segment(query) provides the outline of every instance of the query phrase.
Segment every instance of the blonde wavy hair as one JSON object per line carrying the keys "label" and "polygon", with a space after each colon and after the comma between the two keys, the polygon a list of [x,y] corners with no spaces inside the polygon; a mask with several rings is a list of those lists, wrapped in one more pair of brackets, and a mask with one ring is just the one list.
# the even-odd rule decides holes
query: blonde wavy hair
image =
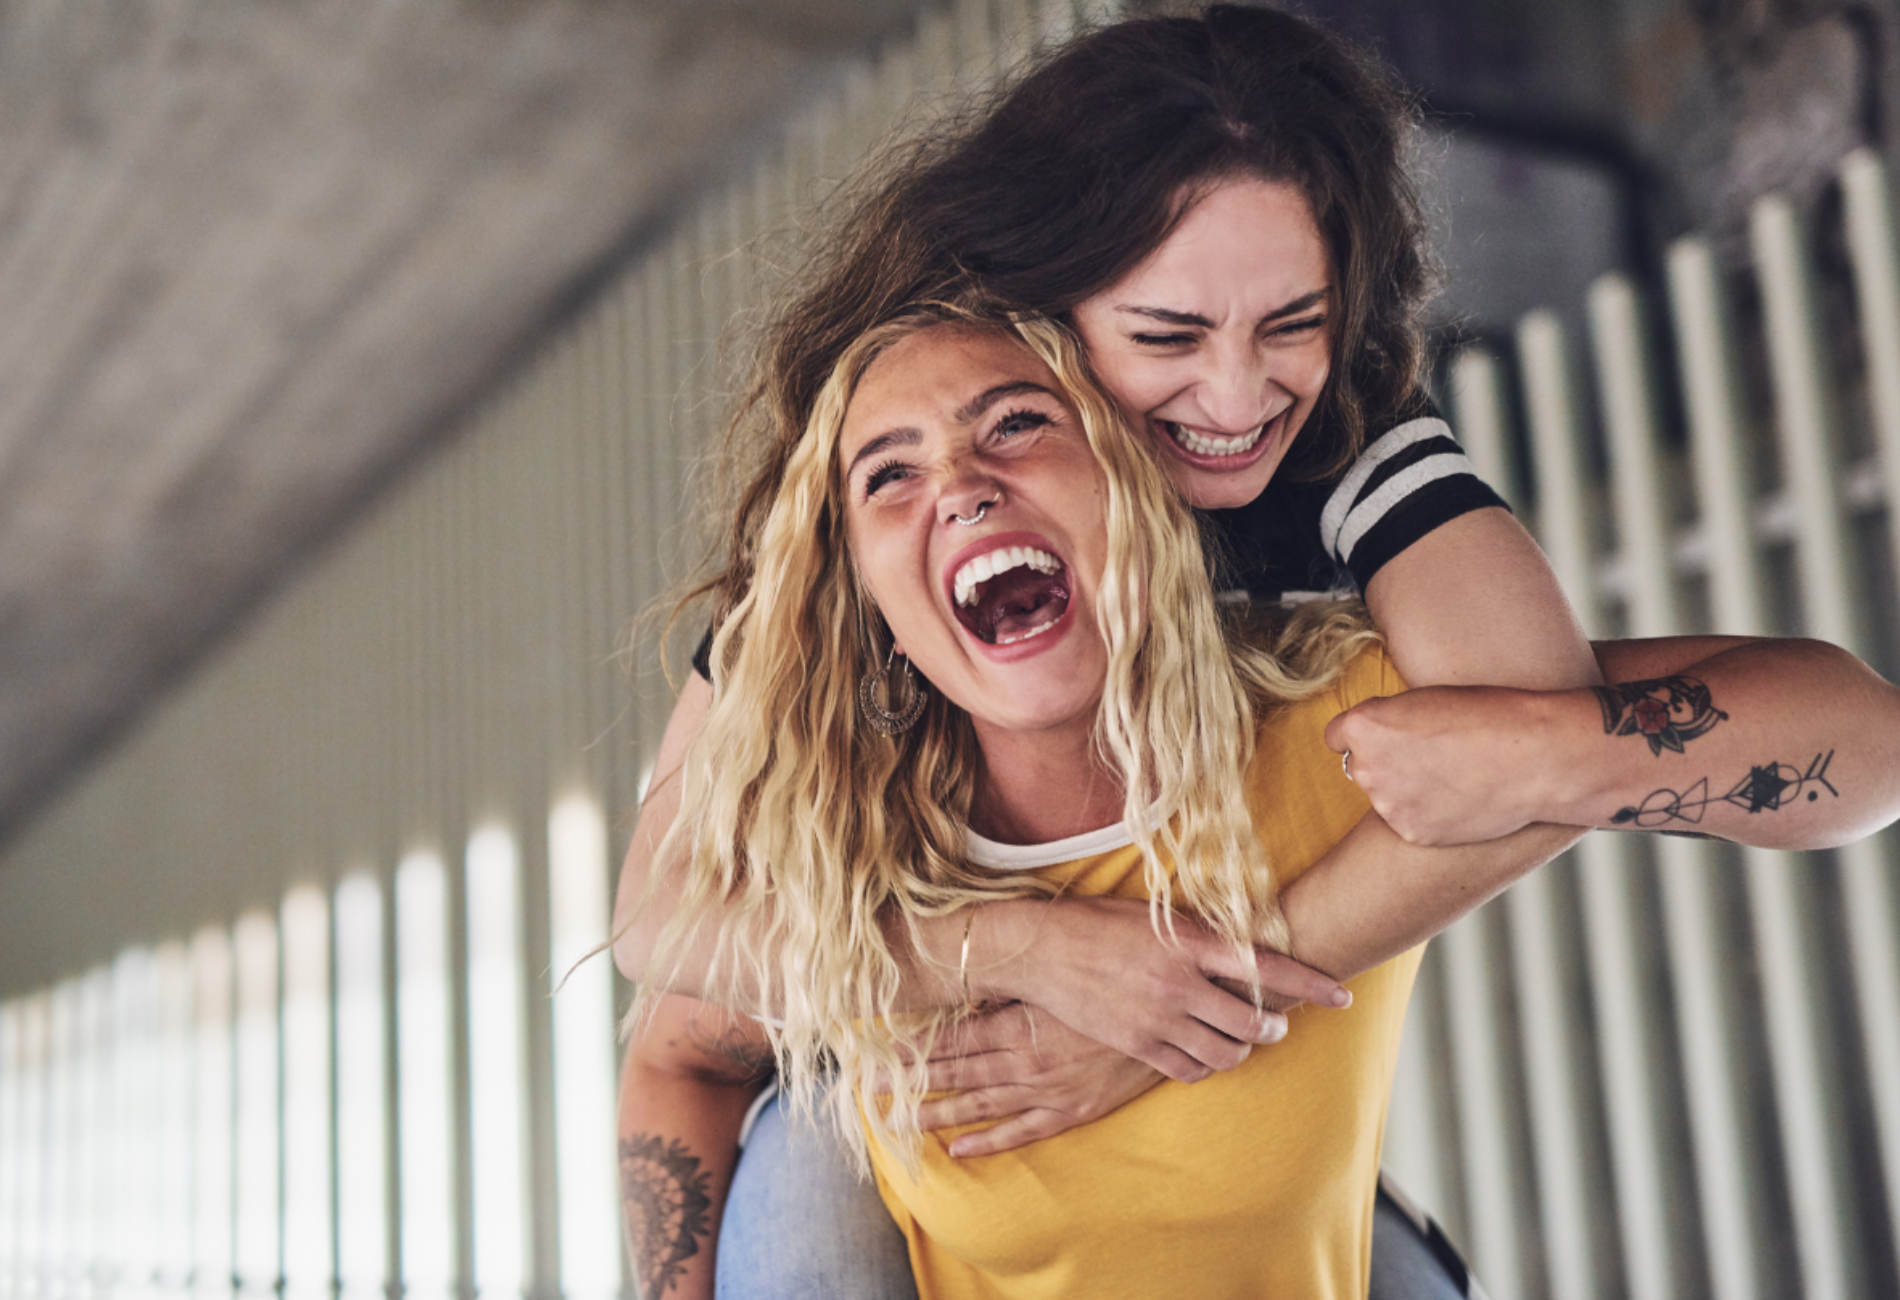
{"label": "blonde wavy hair", "polygon": [[[844,351],[788,457],[757,536],[749,584],[719,626],[712,647],[713,703],[682,770],[682,807],[654,861],[676,866],[653,874],[647,890],[678,888],[677,912],[662,931],[643,991],[666,986],[669,966],[711,936],[710,998],[763,1014],[785,1091],[804,1109],[827,1096],[847,1140],[862,1151],[853,1095],[871,1096],[880,1074],[889,1081],[890,1106],[865,1108],[880,1137],[910,1151],[922,1092],[918,1050],[961,1011],[900,1015],[901,956],[920,952],[915,923],[974,903],[1058,892],[1035,874],[992,875],[965,860],[978,746],[967,716],[934,692],[917,726],[892,738],[868,728],[858,713],[859,680],[883,662],[890,639],[852,565],[838,447],[848,403],[869,365],[897,340],[943,324],[1012,334],[1055,373],[1106,479],[1107,559],[1095,613],[1109,662],[1095,733],[1100,753],[1125,784],[1125,816],[1142,854],[1156,930],[1169,936],[1176,910],[1197,918],[1237,946],[1286,947],[1286,924],[1241,792],[1260,710],[1319,692],[1374,634],[1358,604],[1305,606],[1266,644],[1238,637],[1216,609],[1194,519],[1159,465],[1090,377],[1076,340],[1044,319],[1003,325],[947,304],[915,308],[866,333]],[[832,1066],[851,1087],[820,1088]]]}

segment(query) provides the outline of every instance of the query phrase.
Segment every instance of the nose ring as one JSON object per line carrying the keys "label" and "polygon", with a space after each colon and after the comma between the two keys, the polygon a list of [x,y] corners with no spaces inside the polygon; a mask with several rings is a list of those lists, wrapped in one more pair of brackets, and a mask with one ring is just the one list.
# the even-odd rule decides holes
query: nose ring
{"label": "nose ring", "polygon": [[959,514],[953,512],[951,516],[952,520],[962,526],[972,526],[983,519],[992,503],[987,501],[980,504],[974,515],[968,518],[964,518]]}

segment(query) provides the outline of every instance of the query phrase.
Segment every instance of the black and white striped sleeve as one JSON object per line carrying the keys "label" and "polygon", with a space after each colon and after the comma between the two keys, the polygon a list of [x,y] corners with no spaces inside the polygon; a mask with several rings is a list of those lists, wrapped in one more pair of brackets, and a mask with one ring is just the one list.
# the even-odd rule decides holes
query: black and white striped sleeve
{"label": "black and white striped sleeve", "polygon": [[1322,545],[1330,557],[1348,569],[1362,590],[1386,562],[1444,523],[1473,510],[1505,504],[1500,496],[1479,478],[1443,420],[1430,416],[1403,423],[1372,442],[1344,475],[1321,510]]}

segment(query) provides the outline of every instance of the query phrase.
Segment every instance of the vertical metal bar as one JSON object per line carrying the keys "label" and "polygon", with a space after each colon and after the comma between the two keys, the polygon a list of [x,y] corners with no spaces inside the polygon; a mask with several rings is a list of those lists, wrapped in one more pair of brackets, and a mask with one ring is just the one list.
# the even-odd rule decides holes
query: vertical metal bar
{"label": "vertical metal bar", "polygon": [[110,976],[106,969],[97,967],[75,981],[74,1066],[74,1132],[71,1237],[69,1241],[68,1294],[76,1297],[95,1295],[110,1274],[115,1244],[108,1237],[104,1212],[110,1200],[101,1162],[112,1145],[109,1070],[112,1049],[108,1032],[110,1008]]}
{"label": "vertical metal bar", "polygon": [[[1647,1050],[1648,1002],[1640,986],[1640,965],[1633,943],[1636,927],[1633,894],[1636,868],[1627,839],[1592,833],[1575,848],[1591,991],[1597,1006],[1597,1047],[1603,1079],[1618,1223],[1622,1229],[1625,1274],[1635,1296],[1666,1295],[1670,1260],[1662,1222],[1663,1199],[1652,1085]],[[1596,601],[1588,534],[1585,526],[1581,437],[1567,349],[1559,321],[1549,312],[1536,312],[1521,321],[1518,338],[1539,481],[1539,538],[1588,633],[1602,636],[1602,617]]]}
{"label": "vertical metal bar", "polygon": [[252,911],[239,917],[232,934],[236,981],[235,1058],[236,1095],[235,1262],[239,1295],[259,1300],[275,1294],[281,1261],[280,1178],[280,1089],[278,1026],[278,938],[274,921],[267,913]]}
{"label": "vertical metal bar", "polygon": [[1452,926],[1439,938],[1447,975],[1448,1017],[1452,1046],[1472,1258],[1479,1277],[1494,1300],[1514,1300],[1529,1293],[1519,1243],[1523,1228],[1513,1174],[1514,1158],[1505,1121],[1509,1108],[1499,1055],[1500,1024],[1495,1007],[1497,980],[1491,961],[1487,931],[1496,913],[1487,907]]}
{"label": "vertical metal bar", "polygon": [[22,999],[0,1001],[0,1296],[8,1300],[24,1300],[19,1273],[25,1243],[20,1222],[21,1203],[20,1188],[27,1144],[22,1125],[22,1102],[25,1086]]}
{"label": "vertical metal bar", "polygon": [[1509,425],[1505,413],[1499,359],[1480,347],[1461,349],[1450,365],[1450,398],[1455,432],[1481,477],[1498,492],[1515,512],[1523,509],[1521,489],[1510,449]]}
{"label": "vertical metal bar", "polygon": [[[151,1294],[156,1271],[154,1230],[159,1212],[157,1151],[160,1115],[157,1106],[156,971],[150,950],[133,946],[121,951],[112,968],[113,1015],[110,1030],[113,1042],[112,1107],[108,1148],[111,1167],[107,1177],[112,1202],[105,1232],[116,1256],[109,1274],[101,1279],[102,1289],[126,1300],[143,1300]],[[7,1209],[4,1167],[7,1149],[5,1012],[0,1009],[0,1280],[5,1275]],[[0,1281],[0,1296],[7,1292]]]}
{"label": "vertical metal bar", "polygon": [[332,1042],[329,905],[321,889],[304,883],[287,891],[280,909],[283,959],[283,1046],[284,1216],[283,1269],[285,1300],[330,1300],[335,1290],[335,1242],[333,1158]]}
{"label": "vertical metal bar", "polygon": [[617,722],[624,710],[624,693],[616,655],[623,621],[630,613],[619,584],[618,549],[626,540],[619,506],[625,366],[621,343],[622,293],[616,287],[595,306],[592,423],[583,445],[582,474],[586,509],[582,519],[586,555],[592,575],[583,593],[587,645],[582,649],[591,684],[585,735],[587,769],[609,808],[624,809],[629,805],[623,786],[624,766],[616,740],[621,738]]}
{"label": "vertical metal bar", "polygon": [[1592,560],[1584,511],[1582,441],[1567,342],[1559,319],[1549,311],[1536,311],[1523,318],[1517,330],[1517,344],[1525,394],[1531,444],[1541,486],[1537,498],[1539,540],[1586,628],[1593,636],[1599,633],[1601,620],[1590,575]]}
{"label": "vertical metal bar", "polygon": [[1860,654],[1865,651],[1865,636],[1856,599],[1855,564],[1844,524],[1846,517],[1837,466],[1839,420],[1806,247],[1806,230],[1786,196],[1762,199],[1753,213],[1751,236],[1762,288],[1783,473],[1797,513],[1797,559],[1806,631]]}
{"label": "vertical metal bar", "polygon": [[44,1273],[47,1241],[46,1173],[52,1151],[47,1101],[49,1077],[49,996],[40,992],[24,999],[20,1011],[20,1130],[23,1135],[17,1189],[19,1212],[20,1257],[14,1272],[17,1294],[23,1297],[47,1295]]}
{"label": "vertical metal bar", "polygon": [[89,1143],[93,1137],[88,1052],[90,1001],[86,976],[71,976],[58,984],[56,1008],[61,1046],[59,1091],[61,1156],[59,1201],[60,1243],[57,1283],[61,1295],[75,1296],[84,1290],[88,1268],[90,1177]]}
{"label": "vertical metal bar", "polygon": [[545,591],[548,616],[543,634],[549,653],[549,716],[559,723],[547,730],[552,751],[570,771],[579,761],[579,747],[588,735],[590,708],[585,690],[592,649],[586,623],[589,588],[595,579],[588,550],[588,530],[591,525],[588,449],[599,420],[601,319],[597,309],[577,318],[534,379],[546,395],[550,437],[544,437],[533,458],[534,469],[524,484],[534,495],[523,504],[535,513],[559,508],[565,515],[561,527],[548,530],[545,561],[565,568],[570,580]]}
{"label": "vertical metal bar", "polygon": [[336,992],[335,1023],[337,1168],[337,1263],[340,1300],[379,1300],[391,1290],[387,1266],[391,1247],[388,1162],[389,1128],[385,956],[387,946],[382,887],[371,872],[357,871],[345,876],[334,893]]}
{"label": "vertical metal bar", "polygon": [[519,852],[511,829],[492,822],[477,829],[469,840],[465,858],[468,947],[467,978],[471,1017],[469,1029],[473,1275],[477,1296],[484,1300],[516,1300],[528,1284],[525,1155],[524,957],[521,944]]}
{"label": "vertical metal bar", "polygon": [[1382,1150],[1382,1166],[1412,1198],[1442,1223],[1450,1219],[1447,1180],[1447,1139],[1440,1126],[1430,1047],[1435,1028],[1427,1009],[1427,970],[1421,970],[1403,1032]]}
{"label": "vertical metal bar", "polygon": [[603,596],[612,625],[616,672],[606,741],[601,742],[611,773],[614,807],[631,809],[636,799],[640,708],[638,647],[627,644],[633,619],[644,603],[632,576],[636,538],[632,504],[636,427],[633,417],[638,371],[633,345],[636,295],[640,282],[637,275],[624,275],[612,294],[611,328],[606,341],[612,385],[609,395],[603,448],[605,497],[602,525],[606,562]]}
{"label": "vertical metal bar", "polygon": [[[670,302],[677,285],[671,269],[656,259],[643,270],[643,313],[641,345],[644,351],[643,453],[644,482],[642,579],[648,592],[657,595],[664,587],[666,576],[666,541],[671,534],[669,501],[678,500],[672,489],[670,469],[676,451],[670,434],[673,384]],[[642,796],[657,755],[672,697],[655,681],[651,707],[643,721],[643,759]],[[666,652],[663,644],[656,650],[656,660]]]}
{"label": "vertical metal bar", "polygon": [[[146,1049],[141,1003],[149,982],[140,971],[137,992],[129,999],[124,966],[117,960],[97,968],[92,978],[96,1061],[94,1113],[97,1134],[91,1155],[93,1187],[94,1229],[90,1283],[93,1296],[113,1295],[129,1300],[148,1295],[150,1273],[136,1281],[131,1277],[132,1249],[137,1243],[137,1230],[127,1231],[130,1211],[149,1175],[143,1164],[149,1128],[135,1134],[131,1126],[139,1117],[126,1105],[127,1057],[137,1059]],[[119,954],[141,964],[150,961],[147,953],[128,948]]]}
{"label": "vertical metal bar", "polygon": [[1595,349],[1597,381],[1611,461],[1609,478],[1623,568],[1627,577],[1624,596],[1631,632],[1640,636],[1672,635],[1677,629],[1665,508],[1660,496],[1661,468],[1658,462],[1654,400],[1639,305],[1634,288],[1623,275],[1613,274],[1600,277],[1589,289],[1588,307]]}
{"label": "vertical metal bar", "polygon": [[[1848,1143],[1836,1085],[1827,1066],[1832,1048],[1816,982],[1820,966],[1804,921],[1812,907],[1811,890],[1797,890],[1785,856],[1749,852],[1764,970],[1781,976],[1767,982],[1777,1090],[1804,1287],[1810,1298],[1863,1295],[1862,1259],[1848,1178]],[[1849,596],[1851,559],[1840,523],[1840,489],[1825,450],[1831,445],[1834,421],[1802,225],[1786,197],[1772,196],[1757,204],[1751,223],[1751,239],[1761,284],[1783,471],[1799,517],[1797,559],[1807,631],[1852,648],[1860,644],[1859,619]]]}
{"label": "vertical metal bar", "polygon": [[192,943],[194,1034],[193,1267],[194,1294],[201,1300],[229,1300],[233,1273],[232,1242],[232,962],[229,936],[213,926],[199,932]]}
{"label": "vertical metal bar", "polygon": [[448,903],[443,861],[434,850],[417,849],[405,856],[396,871],[394,912],[397,943],[397,1022],[400,1043],[397,1057],[401,1283],[406,1294],[418,1300],[448,1300],[453,1291],[456,1252],[455,1225],[449,1000]]}
{"label": "vertical metal bar", "polygon": [[27,998],[24,1050],[28,1085],[22,1108],[22,1128],[28,1136],[25,1167],[21,1184],[22,1228],[25,1246],[20,1277],[23,1296],[48,1297],[54,1293],[52,1248],[55,1240],[53,1195],[58,1187],[53,1165],[59,1152],[56,1129],[57,1111],[53,1096],[55,1080],[54,999],[52,991],[43,989]]}
{"label": "vertical metal bar", "polygon": [[1900,575],[1900,249],[1896,248],[1891,192],[1885,165],[1875,150],[1864,148],[1851,152],[1841,165],[1848,244],[1853,264],[1866,374],[1871,400],[1874,433],[1888,513],[1888,539],[1893,555],[1896,575]]}
{"label": "vertical metal bar", "polygon": [[1762,635],[1768,632],[1760,565],[1749,511],[1756,492],[1745,461],[1747,442],[1741,411],[1741,385],[1716,256],[1706,240],[1688,237],[1670,246],[1668,273],[1683,374],[1703,548],[1709,556],[1708,577],[1716,625],[1729,634]]}
{"label": "vertical metal bar", "polygon": [[1566,996],[1557,923],[1559,871],[1568,869],[1567,863],[1549,865],[1516,883],[1503,899],[1511,930],[1512,966],[1519,1008],[1518,1024],[1535,1154],[1534,1170],[1540,1199],[1540,1227],[1545,1249],[1549,1292],[1554,1300],[1587,1300],[1598,1292],[1590,1234],[1592,1194],[1585,1184],[1585,1164],[1579,1127],[1582,1110],[1573,1084],[1578,1053],[1572,1031],[1578,1019]]}
{"label": "vertical metal bar", "polygon": [[602,1135],[613,1132],[616,1060],[610,965],[598,949],[607,938],[609,918],[605,823],[597,802],[587,793],[571,793],[560,799],[549,814],[549,909],[558,1168],[562,1226],[560,1244],[563,1294],[569,1300],[609,1300],[619,1284],[619,1254],[615,1217],[616,1179],[613,1151]]}
{"label": "vertical metal bar", "polygon": [[[1502,899],[1510,924],[1522,1046],[1550,1290],[1556,1300],[1582,1300],[1596,1293],[1595,1263],[1591,1250],[1589,1204],[1579,1126],[1582,1110],[1572,1084],[1579,1052],[1571,1032],[1577,1018],[1565,995],[1566,978],[1557,931],[1559,873],[1569,869],[1568,861],[1549,865],[1518,882]],[[1451,365],[1452,404],[1458,430],[1481,477],[1506,492],[1512,483],[1507,461],[1508,431],[1497,359],[1479,349],[1460,352]]]}
{"label": "vertical metal bar", "polygon": [[[535,460],[530,481],[539,498],[529,509],[559,519],[558,525],[545,528],[547,572],[579,573],[575,453],[579,427],[584,419],[590,333],[584,320],[570,327],[537,380],[549,399],[544,450]],[[548,616],[541,623],[548,670],[545,686],[547,701],[543,724],[548,733],[550,754],[557,779],[572,780],[578,769],[586,722],[584,679],[586,660],[578,651],[584,638],[579,607],[582,595],[573,581],[544,584],[543,590]]]}
{"label": "vertical metal bar", "polygon": [[[653,517],[655,495],[653,488],[658,453],[655,425],[655,341],[657,310],[653,298],[665,288],[651,263],[638,269],[634,277],[624,344],[628,354],[627,535],[622,544],[629,549],[629,587],[635,609],[660,595],[657,554],[658,521]],[[631,652],[630,664],[638,675],[635,684],[635,769],[632,795],[636,802],[644,795],[645,773],[654,760],[660,730],[672,700],[658,671],[659,657],[653,648],[653,626],[636,626],[639,637]]]}
{"label": "vertical metal bar", "polygon": [[42,1243],[41,1295],[62,1297],[68,1289],[68,1247],[71,1237],[74,1129],[72,1071],[73,1042],[76,1021],[75,992],[69,979],[54,987],[49,994],[47,1091],[45,1101],[47,1156],[42,1175],[44,1189]]}
{"label": "vertical metal bar", "polygon": [[157,989],[159,1065],[152,1082],[158,1110],[157,1142],[158,1196],[154,1214],[155,1272],[158,1294],[165,1300],[180,1300],[189,1293],[191,1210],[194,1200],[192,1153],[192,967],[187,947],[176,941],[160,945],[154,955]]}

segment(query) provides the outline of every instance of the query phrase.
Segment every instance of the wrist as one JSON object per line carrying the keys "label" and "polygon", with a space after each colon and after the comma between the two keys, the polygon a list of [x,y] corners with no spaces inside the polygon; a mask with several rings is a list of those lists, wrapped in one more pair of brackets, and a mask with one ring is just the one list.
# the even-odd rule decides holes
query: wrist
{"label": "wrist", "polygon": [[998,900],[969,906],[967,957],[962,960],[959,972],[959,995],[968,1005],[1021,1000],[1021,955],[1028,946],[1021,929],[1028,908],[1047,906],[1038,900]]}
{"label": "wrist", "polygon": [[1627,776],[1636,755],[1619,746],[1617,739],[1605,733],[1603,708],[1597,687],[1580,687],[1539,696],[1539,716],[1533,731],[1541,756],[1537,767],[1539,796],[1526,822],[1578,826],[1593,826],[1600,818],[1603,804],[1614,797],[1619,782]]}

